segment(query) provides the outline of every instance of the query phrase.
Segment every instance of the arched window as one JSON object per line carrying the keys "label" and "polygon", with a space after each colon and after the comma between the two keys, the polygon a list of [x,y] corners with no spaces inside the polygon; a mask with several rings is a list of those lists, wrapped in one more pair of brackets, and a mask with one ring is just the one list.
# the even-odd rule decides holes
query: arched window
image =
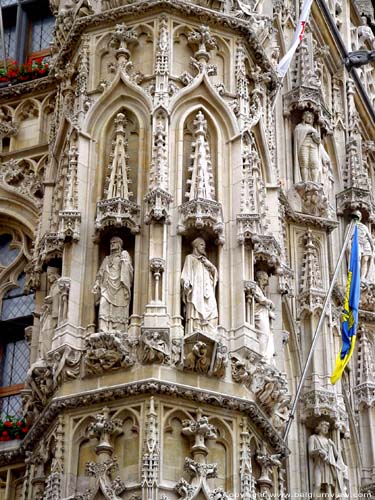
{"label": "arched window", "polygon": [[32,325],[33,319],[32,315],[34,308],[34,295],[28,295],[24,293],[25,281],[25,275],[23,271],[26,261],[23,251],[26,238],[17,232],[3,232],[0,236],[0,274],[1,278],[0,289],[2,293],[0,315],[0,418],[4,418],[6,415],[21,416],[22,409],[20,392],[23,388],[29,366],[29,345],[25,337],[25,328]]}

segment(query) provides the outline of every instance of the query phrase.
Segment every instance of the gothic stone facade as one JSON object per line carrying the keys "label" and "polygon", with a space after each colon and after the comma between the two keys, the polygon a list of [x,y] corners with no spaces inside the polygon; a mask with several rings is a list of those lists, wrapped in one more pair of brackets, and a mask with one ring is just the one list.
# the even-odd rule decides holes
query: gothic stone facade
{"label": "gothic stone facade", "polygon": [[[0,443],[1,478],[0,497],[7,500],[222,499],[232,496],[244,499],[304,494],[375,498],[375,259],[374,243],[375,69],[370,64],[348,73],[343,64],[343,50],[373,50],[375,42],[369,23],[374,13],[365,1],[315,1],[304,38],[281,90],[275,68],[291,41],[300,2],[216,0],[50,0],[56,18],[49,77],[0,88],[1,132],[0,210],[2,235],[9,235],[18,257],[2,265],[1,297],[15,285],[17,273],[26,272],[25,288],[36,297],[33,323],[27,330],[31,359],[22,395],[24,417],[31,429],[23,441]],[[328,381],[340,346],[340,320],[347,265],[342,267],[287,443],[283,438],[290,407],[352,212],[360,211],[362,288],[357,346],[351,365],[334,387]]]}

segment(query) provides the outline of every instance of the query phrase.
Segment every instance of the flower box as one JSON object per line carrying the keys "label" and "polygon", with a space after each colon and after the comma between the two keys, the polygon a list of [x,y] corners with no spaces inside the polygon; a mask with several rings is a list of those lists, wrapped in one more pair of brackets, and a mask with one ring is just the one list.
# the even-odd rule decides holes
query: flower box
{"label": "flower box", "polygon": [[37,79],[47,75],[49,71],[49,64],[42,57],[20,65],[14,60],[8,60],[6,68],[0,66],[0,84],[15,84]]}

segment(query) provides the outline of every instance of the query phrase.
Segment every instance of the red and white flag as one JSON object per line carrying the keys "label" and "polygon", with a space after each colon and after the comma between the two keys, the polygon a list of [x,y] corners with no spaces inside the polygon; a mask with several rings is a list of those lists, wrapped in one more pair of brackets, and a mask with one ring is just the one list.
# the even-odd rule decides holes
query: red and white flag
{"label": "red and white flag", "polygon": [[277,67],[277,71],[280,77],[283,78],[287,72],[295,52],[298,46],[302,40],[308,18],[313,0],[304,0],[304,2],[301,9],[301,13],[297,25],[296,30],[294,34],[290,48],[284,56],[280,61]]}

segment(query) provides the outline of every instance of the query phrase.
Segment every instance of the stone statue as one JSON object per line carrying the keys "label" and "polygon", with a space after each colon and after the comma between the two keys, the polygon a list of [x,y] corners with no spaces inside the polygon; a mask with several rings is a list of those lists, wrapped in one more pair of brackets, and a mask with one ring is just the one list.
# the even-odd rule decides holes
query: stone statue
{"label": "stone statue", "polygon": [[215,333],[218,321],[218,312],[215,294],[215,289],[218,279],[218,275],[216,267],[210,262],[206,256],[206,244],[204,238],[198,237],[192,242],[193,252],[186,257],[181,277],[182,295],[186,310],[186,322],[185,333],[190,334],[194,332]]}
{"label": "stone statue", "polygon": [[313,112],[305,111],[302,116],[302,122],[297,125],[294,131],[294,150],[295,172],[295,182],[299,182],[302,178],[303,183],[309,181],[317,183],[321,183],[322,167],[322,156],[326,159],[327,154],[321,144],[321,140],[319,131],[313,127],[314,117]]}
{"label": "stone statue", "polygon": [[131,296],[131,289],[133,278],[133,270],[131,258],[129,254],[126,250],[122,250],[123,243],[121,238],[117,237],[113,237],[110,241],[110,255],[104,259],[97,274],[95,283],[92,290],[95,296],[96,302],[99,306],[99,332],[113,331],[124,332],[127,330],[129,314],[129,307]]}
{"label": "stone statue", "polygon": [[322,420],[315,429],[315,434],[311,435],[308,442],[308,447],[310,470],[310,474],[313,492],[313,498],[321,498],[321,493],[325,493],[334,498],[334,494],[342,493],[343,477],[344,472],[340,464],[341,458],[333,441],[327,437],[330,425],[329,422]]}
{"label": "stone statue", "polygon": [[59,269],[54,267],[49,266],[47,269],[47,279],[49,286],[49,293],[44,299],[40,323],[41,330],[39,354],[41,358],[46,358],[47,353],[50,349],[54,330],[58,325],[60,302],[60,289],[58,283],[59,277],[60,279]]}
{"label": "stone statue", "polygon": [[361,274],[361,280],[366,282],[370,282],[374,281],[373,269],[375,256],[375,249],[373,240],[370,232],[367,226],[361,222],[362,215],[360,211],[356,211],[352,214],[358,219],[357,225],[358,231],[358,241],[360,254]]}
{"label": "stone statue", "polygon": [[272,301],[265,296],[265,289],[268,284],[268,274],[264,271],[258,271],[256,274],[256,283],[257,283],[254,295],[255,303],[255,326],[259,334],[259,342],[260,354],[266,358],[269,363],[273,360],[274,348],[273,335],[271,329],[272,320],[275,318],[274,312],[274,305]]}

